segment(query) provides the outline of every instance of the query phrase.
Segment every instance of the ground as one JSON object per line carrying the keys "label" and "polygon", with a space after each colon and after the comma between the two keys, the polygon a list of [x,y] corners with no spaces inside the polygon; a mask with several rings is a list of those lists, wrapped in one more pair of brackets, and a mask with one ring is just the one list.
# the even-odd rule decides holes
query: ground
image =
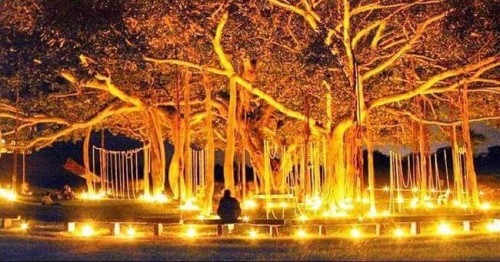
{"label": "ground", "polygon": [[[371,233],[360,239],[350,239],[344,230],[350,230],[350,227],[329,229],[326,237],[309,237],[300,241],[292,235],[297,228],[286,226],[280,230],[280,238],[247,239],[248,225],[237,225],[233,235],[224,234],[221,238],[215,237],[215,228],[211,226],[198,228],[199,237],[194,239],[185,239],[186,226],[167,226],[162,236],[154,238],[152,225],[135,225],[139,235],[135,238],[106,236],[109,232],[106,224],[100,225],[100,237],[84,238],[65,232],[63,221],[90,219],[108,221],[132,221],[136,218],[179,218],[178,204],[174,202],[163,204],[150,204],[132,200],[126,201],[109,200],[103,201],[86,201],[80,200],[62,201],[61,207],[44,207],[40,205],[39,200],[45,191],[41,190],[31,197],[21,197],[15,202],[0,201],[0,218],[22,216],[30,225],[28,232],[23,232],[19,228],[11,230],[0,230],[0,260],[135,260],[139,261],[156,260],[299,260],[480,260],[500,260],[500,233],[490,234],[482,230],[446,237],[433,236],[428,233],[399,239],[386,235],[375,237],[371,227]],[[488,199],[492,204],[491,214],[499,214],[498,178],[482,179],[480,186],[485,190],[484,199]],[[417,214],[463,214],[471,211],[454,208],[434,210],[406,210],[406,216]],[[297,218],[292,209],[285,213],[286,218]],[[434,225],[429,224],[423,231],[435,232]],[[264,215],[255,211],[249,215],[254,218]],[[259,228],[261,236],[267,234],[266,228]],[[281,212],[279,208],[274,215],[281,219]],[[309,233],[317,229],[304,227]],[[382,198],[386,193],[378,191]],[[459,230],[462,224],[454,224]],[[478,229],[485,226],[477,224]]]}
{"label": "ground", "polygon": [[107,237],[92,239],[70,238],[63,239],[59,238],[16,235],[0,235],[0,253],[1,260],[35,260],[39,261],[74,260],[121,261],[125,260],[144,261],[158,260],[197,261],[214,261],[227,260],[250,261],[271,261],[308,260],[313,261],[336,260],[378,260],[385,261],[418,260],[433,260],[438,261],[453,260],[460,261],[469,260],[476,261],[481,260],[498,261],[500,257],[500,235],[488,235],[474,234],[470,235],[455,236],[451,238],[429,237],[422,236],[405,239],[396,239],[387,237],[371,238],[360,240],[355,240],[340,238],[322,238],[302,240],[286,239],[275,239],[247,240],[235,238],[203,238],[191,240],[158,238],[154,239],[128,240],[120,240]]}

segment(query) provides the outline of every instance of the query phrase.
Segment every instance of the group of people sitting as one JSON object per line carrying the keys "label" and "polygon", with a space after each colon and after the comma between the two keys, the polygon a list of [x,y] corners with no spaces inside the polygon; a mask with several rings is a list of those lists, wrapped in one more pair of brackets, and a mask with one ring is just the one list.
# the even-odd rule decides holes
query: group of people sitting
{"label": "group of people sitting", "polygon": [[[63,199],[70,200],[75,198],[75,194],[74,193],[69,185],[64,185],[63,189],[62,190],[58,190],[54,193],[57,198],[57,199],[61,200]],[[60,203],[55,203],[52,199],[51,194],[50,192],[46,192],[41,201],[41,205],[45,206],[49,206],[60,205]]]}

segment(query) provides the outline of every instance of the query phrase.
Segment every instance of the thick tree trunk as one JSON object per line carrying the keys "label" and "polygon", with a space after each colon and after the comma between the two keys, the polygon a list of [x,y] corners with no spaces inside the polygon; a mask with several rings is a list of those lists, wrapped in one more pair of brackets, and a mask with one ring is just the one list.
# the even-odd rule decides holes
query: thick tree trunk
{"label": "thick tree trunk", "polygon": [[202,209],[204,214],[209,215],[212,211],[214,189],[215,183],[214,183],[215,151],[215,146],[213,128],[212,104],[211,93],[211,88],[205,83],[206,103],[205,107],[207,114],[205,121],[205,126],[207,134],[207,145],[206,149],[207,157],[205,169],[205,191],[203,205]]}
{"label": "thick tree trunk", "polygon": [[462,168],[460,164],[459,155],[458,143],[457,138],[456,126],[452,126],[452,133],[450,137],[451,138],[452,158],[453,173],[455,189],[456,191],[456,199],[460,202],[458,203],[463,203],[464,199],[463,198],[463,183]]}
{"label": "thick tree trunk", "polygon": [[86,134],[83,145],[83,157],[85,172],[85,176],[87,188],[89,194],[93,194],[94,190],[92,180],[92,175],[90,169],[89,150],[92,127],[89,127]]}
{"label": "thick tree trunk", "polygon": [[151,149],[151,170],[153,193],[154,195],[164,193],[165,169],[165,154],[162,135],[161,127],[159,122],[158,113],[156,109],[150,108],[148,111],[149,118],[148,119],[149,134],[149,138]]}
{"label": "thick tree trunk", "polygon": [[469,117],[469,110],[467,90],[468,85],[465,85],[461,93],[462,124],[462,128],[463,140],[465,148],[465,152],[466,162],[465,160],[466,168],[466,172],[468,180],[467,189],[471,192],[472,200],[472,207],[479,208],[480,206],[479,194],[476,174],[474,168],[473,150],[471,140],[470,134]]}
{"label": "thick tree trunk", "polygon": [[373,149],[371,131],[369,123],[369,121],[366,128],[366,138],[367,136],[366,142],[368,157],[367,155],[368,161],[368,185],[369,193],[370,207],[370,211],[374,212],[376,211],[375,200],[375,173],[374,168],[373,153]]}
{"label": "thick tree trunk", "polygon": [[190,87],[189,82],[190,76],[189,72],[185,72],[184,75],[184,125],[185,129],[184,134],[184,140],[185,138],[183,150],[184,155],[183,160],[184,158],[184,174],[186,185],[186,197],[189,198],[193,197],[193,189],[192,160],[191,149],[190,114]]}
{"label": "thick tree trunk", "polygon": [[230,99],[228,111],[228,119],[226,133],[227,139],[225,152],[224,163],[224,187],[232,192],[235,192],[234,177],[234,169],[233,169],[235,149],[235,142],[236,138],[235,134],[236,126],[236,110],[237,92],[236,83],[235,79],[231,78],[229,82],[230,95]]}

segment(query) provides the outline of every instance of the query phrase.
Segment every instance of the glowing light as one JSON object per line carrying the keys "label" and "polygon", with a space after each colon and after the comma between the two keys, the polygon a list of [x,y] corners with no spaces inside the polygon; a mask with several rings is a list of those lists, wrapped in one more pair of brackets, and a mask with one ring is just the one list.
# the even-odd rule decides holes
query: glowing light
{"label": "glowing light", "polygon": [[453,230],[452,229],[448,223],[440,223],[437,230],[439,234],[445,236],[453,234]]}
{"label": "glowing light", "polygon": [[27,230],[29,227],[30,226],[26,223],[22,223],[20,226],[21,229],[23,230]]}
{"label": "glowing light", "polygon": [[247,200],[243,201],[243,203],[242,208],[245,209],[253,209],[257,207],[258,206],[256,202],[252,200]]}
{"label": "glowing light", "polygon": [[360,230],[356,228],[354,228],[350,231],[350,235],[355,238],[358,238],[362,236],[362,234]]}
{"label": "glowing light", "polygon": [[127,235],[131,237],[134,237],[136,233],[135,229],[131,227],[130,226],[127,230]]}
{"label": "glowing light", "polygon": [[248,232],[248,236],[253,239],[257,238],[258,236],[258,232],[255,230],[251,230]]}
{"label": "glowing light", "polygon": [[205,220],[205,216],[203,215],[199,215],[198,218],[198,220]]}
{"label": "glowing light", "polygon": [[382,216],[386,217],[389,216],[390,216],[390,211],[386,210],[382,212]]}
{"label": "glowing light", "polygon": [[412,192],[416,193],[417,192],[420,190],[416,187],[413,187],[412,190]]}
{"label": "glowing light", "polygon": [[299,218],[300,221],[304,222],[308,220],[308,217],[305,215],[301,215]]}
{"label": "glowing light", "polygon": [[248,215],[244,215],[246,216],[243,216],[243,220],[246,224],[247,223],[250,221],[250,217]]}
{"label": "glowing light", "polygon": [[307,232],[304,230],[302,229],[300,229],[296,231],[296,236],[300,238],[304,238],[307,237]]}
{"label": "glowing light", "polygon": [[170,201],[166,195],[158,193],[157,195],[152,196],[149,194],[144,194],[139,197],[139,199],[147,202],[154,203],[166,203]]}
{"label": "glowing light", "polygon": [[491,232],[500,232],[500,220],[496,219],[491,223],[488,223],[486,226],[487,230]]}
{"label": "glowing light", "polygon": [[388,187],[387,185],[382,188],[382,189],[384,192],[388,192],[389,190],[389,185]]}
{"label": "glowing light", "polygon": [[197,232],[195,228],[191,227],[187,230],[186,235],[187,237],[192,238],[196,237],[197,236]]}
{"label": "glowing light", "polygon": [[85,192],[80,195],[80,198],[86,200],[100,200],[104,198],[105,197],[105,193],[102,191],[97,194],[93,193]]}
{"label": "glowing light", "polygon": [[281,208],[285,208],[289,206],[288,205],[286,202],[281,202],[280,205]]}
{"label": "glowing light", "polygon": [[453,203],[453,205],[459,207],[457,206],[461,206],[461,205],[460,201],[456,200],[454,200]]}
{"label": "glowing light", "polygon": [[95,233],[93,229],[90,225],[86,225],[82,228],[81,235],[81,236],[88,237],[92,236]]}
{"label": "glowing light", "polygon": [[321,208],[322,204],[322,200],[318,196],[314,196],[306,199],[306,205],[309,209],[314,210],[319,210]]}
{"label": "glowing light", "polygon": [[1,189],[0,187],[0,197],[4,198],[9,201],[15,201],[17,197],[15,191],[11,189]]}
{"label": "glowing light", "polygon": [[490,209],[491,205],[488,203],[485,203],[481,204],[480,208],[484,210],[486,210]]}
{"label": "glowing light", "polygon": [[484,194],[484,191],[480,190],[482,191],[479,191],[479,195],[482,196],[484,196],[485,192]]}
{"label": "glowing light", "polygon": [[364,197],[366,198],[362,198],[362,203],[366,203],[365,204],[370,202],[368,198]]}
{"label": "glowing light", "polygon": [[435,206],[432,202],[426,202],[425,205],[427,208],[433,209]]}
{"label": "glowing light", "polygon": [[180,208],[181,210],[186,211],[197,211],[201,209],[201,208],[193,203],[196,202],[196,198],[190,198],[185,201],[184,205],[181,205]]}
{"label": "glowing light", "polygon": [[466,203],[462,203],[461,206],[461,208],[466,209],[470,206]]}
{"label": "glowing light", "polygon": [[394,236],[399,237],[403,237],[405,234],[404,230],[400,228],[396,228],[398,229],[395,229],[394,234]]}
{"label": "glowing light", "polygon": [[267,208],[274,208],[275,204],[274,206],[274,203],[270,202],[268,204],[267,202],[267,206],[266,204]]}
{"label": "glowing light", "polygon": [[418,201],[420,200],[416,197],[414,197],[410,203],[410,207],[412,208],[416,208],[418,205]]}
{"label": "glowing light", "polygon": [[435,193],[437,191],[433,188],[432,187],[430,191],[433,193]]}
{"label": "glowing light", "polygon": [[397,203],[401,204],[404,203],[404,198],[402,196],[398,196],[397,199]]}

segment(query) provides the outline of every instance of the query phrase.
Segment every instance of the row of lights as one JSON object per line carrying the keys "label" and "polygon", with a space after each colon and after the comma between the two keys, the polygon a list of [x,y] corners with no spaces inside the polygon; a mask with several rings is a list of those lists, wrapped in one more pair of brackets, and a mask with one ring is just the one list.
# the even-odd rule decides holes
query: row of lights
{"label": "row of lights", "polygon": [[[454,234],[454,230],[447,222],[443,222],[438,225],[437,229],[437,233],[442,236],[448,236]],[[88,225],[83,226],[80,232],[80,236],[85,237],[91,237],[95,235],[95,232],[91,225],[87,224]],[[493,222],[487,224],[486,229],[490,232],[500,232],[500,220],[494,220]],[[350,236],[353,238],[359,238],[363,236],[363,232],[358,228],[355,227],[350,230]],[[393,236],[398,238],[406,236],[407,234],[404,229],[399,227],[393,230]],[[298,229],[295,233],[294,237],[301,239],[307,238],[309,235],[306,230],[302,229]],[[191,238],[195,238],[199,235],[195,228],[191,226],[188,229],[185,234],[186,237]],[[132,227],[128,227],[125,234],[129,237],[136,237],[136,230]],[[259,238],[259,233],[253,229],[248,232],[248,237],[252,239]],[[21,223],[20,228],[24,231],[28,230],[29,226],[27,223]]]}

